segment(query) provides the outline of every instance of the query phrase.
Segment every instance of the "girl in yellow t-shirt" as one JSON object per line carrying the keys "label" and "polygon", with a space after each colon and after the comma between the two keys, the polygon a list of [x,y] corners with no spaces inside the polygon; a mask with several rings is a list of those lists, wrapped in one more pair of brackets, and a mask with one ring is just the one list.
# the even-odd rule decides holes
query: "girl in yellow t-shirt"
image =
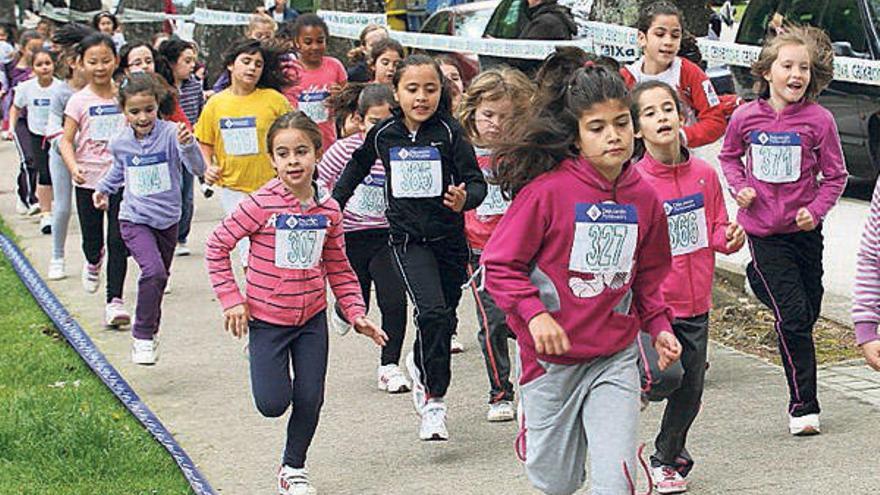
{"label": "girl in yellow t-shirt", "polygon": [[[257,190],[275,176],[266,147],[266,137],[269,128],[276,118],[292,110],[288,100],[279,92],[291,83],[281,69],[279,53],[256,40],[246,40],[236,45],[225,55],[224,62],[231,76],[231,85],[209,99],[195,128],[195,135],[208,165],[205,175],[207,182],[220,186],[219,196],[225,213],[229,213],[249,194]],[[246,267],[248,246],[246,238],[238,244],[242,265]]]}

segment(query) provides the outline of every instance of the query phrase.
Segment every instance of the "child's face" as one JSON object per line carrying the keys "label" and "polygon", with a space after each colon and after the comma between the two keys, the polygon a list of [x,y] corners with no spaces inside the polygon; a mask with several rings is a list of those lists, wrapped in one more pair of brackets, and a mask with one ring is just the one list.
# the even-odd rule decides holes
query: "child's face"
{"label": "child's face", "polygon": [[683,122],[683,117],[676,107],[675,100],[665,88],[654,88],[641,93],[638,103],[639,112],[639,131],[636,136],[642,138],[648,143],[659,146],[666,146],[680,141],[679,132]]}
{"label": "child's face", "polygon": [[657,15],[646,33],[638,32],[638,42],[648,60],[666,67],[672,64],[680,48],[682,35],[682,30],[680,19],[674,15]]}
{"label": "child's face", "polygon": [[105,34],[111,35],[114,34],[114,28],[113,21],[108,17],[103,17],[99,20],[98,25],[99,31]]}
{"label": "child's face", "polygon": [[259,51],[254,53],[243,53],[238,55],[232,64],[227,67],[230,73],[231,79],[246,87],[255,87],[259,81],[262,74],[263,66],[263,57]]}
{"label": "child's face", "polygon": [[99,44],[91,47],[85,51],[81,60],[82,66],[89,81],[94,84],[101,85],[110,84],[113,73],[117,66],[117,59],[111,48],[103,44]]}
{"label": "child's face", "polygon": [[40,37],[36,39],[33,39],[27,42],[24,47],[23,53],[25,59],[29,59],[33,54],[36,50],[40,49],[43,45],[43,41]]}
{"label": "child's face", "polygon": [[141,72],[151,73],[155,72],[155,63],[151,51],[145,46],[140,46],[130,51],[127,58],[128,65],[127,70],[127,74]]}
{"label": "child's face", "polygon": [[474,116],[474,122],[480,142],[489,147],[501,137],[507,121],[511,118],[513,110],[513,105],[510,98],[503,97],[491,100],[483,98],[475,109]]}
{"label": "child's face", "polygon": [[320,26],[305,26],[299,32],[294,44],[299,54],[300,60],[306,65],[314,67],[320,65],[326,50],[326,34]]}
{"label": "child's face", "polygon": [[251,29],[248,34],[248,37],[255,40],[262,41],[270,39],[274,37],[274,31],[271,24],[258,24]]}
{"label": "child's face", "polygon": [[464,92],[463,80],[457,67],[453,65],[441,64],[440,67],[443,74],[447,79],[449,79],[458,90],[458,95]]}
{"label": "child's face", "polygon": [[305,132],[297,129],[283,129],[274,136],[272,146],[271,161],[278,177],[290,190],[297,190],[310,185],[315,172],[316,163],[320,157],[320,151],[316,149],[314,145]]}
{"label": "child's face", "polygon": [[769,72],[764,74],[764,78],[768,81],[771,99],[775,99],[786,104],[796,103],[803,98],[811,79],[811,62],[809,53],[806,46],[790,44],[781,46],[777,58],[773,63]]}
{"label": "child's face", "polygon": [[341,138],[345,138],[362,131],[363,125],[363,121],[359,114],[355,111],[347,114],[344,119],[341,131]]}
{"label": "child's face", "polygon": [[203,80],[205,76],[206,67],[202,66],[196,69],[195,69],[194,73],[196,77]]}
{"label": "child's face", "polygon": [[367,34],[364,38],[364,49],[368,55],[372,49],[373,45],[379,41],[388,37],[388,33],[383,29],[377,29]]}
{"label": "child's face", "polygon": [[378,57],[373,65],[374,75],[375,73],[374,82],[382,84],[392,84],[392,81],[395,70],[401,59],[401,57],[396,50],[387,50]]}
{"label": "child's face", "polygon": [[621,100],[607,100],[593,105],[583,112],[579,120],[579,135],[577,143],[581,155],[587,159],[601,172],[619,171],[621,165],[631,158],[633,151],[633,128],[629,108]]}
{"label": "child's face", "polygon": [[378,123],[391,116],[391,106],[387,103],[370,107],[366,112],[363,118],[361,126],[361,130],[363,133],[367,133]]}
{"label": "child's face", "polygon": [[51,57],[48,53],[42,52],[35,56],[33,63],[33,74],[40,79],[48,79],[52,77],[54,70],[54,63]]}
{"label": "child's face", "polygon": [[125,116],[134,131],[136,136],[141,137],[148,135],[154,128],[158,115],[158,104],[154,95],[146,92],[142,92],[131,96],[126,99],[124,109]]}
{"label": "child's face", "polygon": [[180,55],[177,61],[173,66],[174,78],[181,81],[187,80],[192,75],[195,66],[196,56],[194,50],[190,49],[185,49]]}
{"label": "child's face", "polygon": [[423,65],[413,65],[404,69],[395,91],[396,98],[404,114],[407,124],[411,129],[428,120],[436,111],[439,105],[441,93],[441,83],[439,75],[433,65],[425,64]]}

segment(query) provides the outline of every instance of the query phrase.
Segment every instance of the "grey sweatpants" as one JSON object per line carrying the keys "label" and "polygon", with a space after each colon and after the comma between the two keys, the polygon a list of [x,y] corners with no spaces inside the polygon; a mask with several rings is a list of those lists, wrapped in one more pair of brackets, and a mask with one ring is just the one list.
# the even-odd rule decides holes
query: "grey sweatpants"
{"label": "grey sweatpants", "polygon": [[525,425],[526,455],[525,465],[528,477],[535,487],[549,495],[570,495],[582,486],[585,480],[585,465],[588,446],[590,454],[591,495],[624,495],[630,493],[630,485],[623,465],[634,478],[638,432],[639,406],[639,376],[637,366],[637,346],[634,344],[612,356],[596,359],[583,364],[567,365],[540,362],[546,373],[520,387],[520,393]]}

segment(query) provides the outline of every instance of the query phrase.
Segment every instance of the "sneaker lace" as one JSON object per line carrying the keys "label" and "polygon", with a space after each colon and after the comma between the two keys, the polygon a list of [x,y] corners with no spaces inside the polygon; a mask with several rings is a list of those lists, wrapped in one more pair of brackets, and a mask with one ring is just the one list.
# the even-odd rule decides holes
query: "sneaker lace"
{"label": "sneaker lace", "polygon": [[308,476],[308,472],[304,469],[299,470],[287,470],[282,474],[282,478],[290,485],[308,485],[310,484]]}

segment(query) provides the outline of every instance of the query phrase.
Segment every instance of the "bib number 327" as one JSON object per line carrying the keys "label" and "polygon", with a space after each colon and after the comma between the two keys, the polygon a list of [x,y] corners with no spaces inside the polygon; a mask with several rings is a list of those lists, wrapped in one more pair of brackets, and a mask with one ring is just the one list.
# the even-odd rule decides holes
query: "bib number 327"
{"label": "bib number 327", "polygon": [[612,273],[629,272],[632,268],[638,236],[638,224],[637,211],[633,205],[577,203],[575,215],[575,230],[569,265],[569,270],[585,273]]}
{"label": "bib number 327", "polygon": [[324,215],[292,215],[285,214],[277,216],[275,224],[275,267],[289,269],[311,269],[317,266],[321,257],[329,219]]}

